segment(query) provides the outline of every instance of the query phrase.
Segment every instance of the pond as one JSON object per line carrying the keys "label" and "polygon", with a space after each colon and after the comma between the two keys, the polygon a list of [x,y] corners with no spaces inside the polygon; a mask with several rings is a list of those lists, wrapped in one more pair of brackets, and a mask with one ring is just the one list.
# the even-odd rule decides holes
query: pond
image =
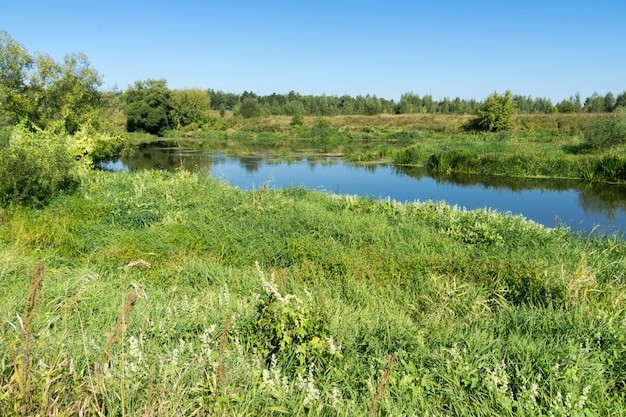
{"label": "pond", "polygon": [[504,178],[500,177],[482,177],[471,175],[453,175],[433,176],[425,168],[399,167],[388,164],[353,165],[332,157],[294,157],[288,161],[260,156],[249,156],[231,157],[222,155],[157,146],[140,149],[131,156],[104,164],[101,168],[119,171],[130,171],[144,169],[153,169],[202,171],[242,189],[251,189],[266,186],[277,188],[289,186],[301,186],[325,192],[339,194],[349,194],[401,201],[441,201],[469,209],[488,208],[502,212],[520,215],[549,227],[562,226],[584,233],[621,234],[626,231],[626,186],[569,180]]}

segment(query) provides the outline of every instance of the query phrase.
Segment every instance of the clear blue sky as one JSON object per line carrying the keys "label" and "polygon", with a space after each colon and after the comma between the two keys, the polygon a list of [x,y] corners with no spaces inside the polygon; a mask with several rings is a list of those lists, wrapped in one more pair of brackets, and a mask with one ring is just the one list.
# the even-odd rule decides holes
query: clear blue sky
{"label": "clear blue sky", "polygon": [[84,52],[102,76],[106,90],[116,86],[123,91],[136,80],[165,78],[170,88],[209,88],[237,94],[247,90],[258,94],[285,93],[293,90],[302,94],[352,96],[369,94],[396,100],[404,93],[430,94],[436,99],[457,97],[482,100],[494,91],[551,98],[555,103],[579,92],[583,99],[595,92],[603,95],[610,91],[616,95],[626,90],[626,0],[619,0],[437,1],[296,1],[143,1],[0,0],[0,27],[32,53],[43,52],[60,61],[65,54]]}

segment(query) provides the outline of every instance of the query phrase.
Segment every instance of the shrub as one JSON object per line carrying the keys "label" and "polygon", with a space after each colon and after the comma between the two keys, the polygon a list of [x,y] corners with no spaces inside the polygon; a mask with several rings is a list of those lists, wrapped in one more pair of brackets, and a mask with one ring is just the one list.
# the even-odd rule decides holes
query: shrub
{"label": "shrub", "polygon": [[408,147],[402,151],[396,153],[393,160],[394,164],[399,165],[404,165],[417,164],[422,158],[422,149],[420,145],[414,145]]}
{"label": "shrub", "polygon": [[511,92],[507,91],[504,95],[500,95],[496,92],[487,98],[478,111],[478,125],[483,129],[489,131],[498,131],[509,130],[514,127],[514,121],[513,117],[518,110],[512,96]]}
{"label": "shrub", "polygon": [[320,364],[326,361],[332,356],[340,356],[339,352],[328,332],[328,319],[321,310],[313,306],[310,293],[303,299],[293,294],[281,295],[272,275],[268,281],[257,263],[257,270],[263,286],[265,294],[261,296],[257,307],[258,315],[244,330],[245,338],[263,357],[268,364],[274,361],[284,364],[293,371],[302,371],[314,363]]}
{"label": "shrub", "polygon": [[11,137],[9,147],[0,151],[0,205],[5,206],[12,204],[37,207],[44,205],[61,192],[72,189],[78,183],[75,169],[76,165],[67,149],[65,132],[57,133],[50,130],[33,132],[27,129],[23,122],[15,128]]}
{"label": "shrub", "polygon": [[92,169],[99,163],[112,159],[119,155],[124,145],[123,139],[119,135],[102,132],[98,132],[88,126],[84,126],[72,137],[69,149],[71,154],[75,159],[80,161],[85,168]]}
{"label": "shrub", "polygon": [[626,110],[620,107],[613,116],[606,118],[598,118],[592,121],[587,127],[584,132],[585,144],[592,149],[608,149],[626,143]]}

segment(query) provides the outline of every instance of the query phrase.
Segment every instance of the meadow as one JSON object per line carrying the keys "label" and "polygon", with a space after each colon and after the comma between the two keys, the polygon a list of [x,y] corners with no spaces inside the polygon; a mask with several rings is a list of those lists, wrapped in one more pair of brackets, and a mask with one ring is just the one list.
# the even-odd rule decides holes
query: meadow
{"label": "meadow", "polygon": [[486,210],[469,211],[439,203],[405,204],[326,194],[298,188],[275,190],[263,187],[245,193],[199,173],[146,171],[127,174],[92,171],[84,173],[73,192],[63,193],[39,209],[10,205],[0,211],[0,300],[2,319],[0,343],[0,415],[200,416],[315,415],[325,416],[424,415],[609,416],[626,415],[626,245],[620,237],[583,236]]}

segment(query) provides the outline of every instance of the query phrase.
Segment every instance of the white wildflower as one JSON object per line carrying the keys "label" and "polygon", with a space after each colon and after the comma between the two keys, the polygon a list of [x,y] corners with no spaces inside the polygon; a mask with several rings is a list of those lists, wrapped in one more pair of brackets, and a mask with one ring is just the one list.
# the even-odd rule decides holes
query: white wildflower
{"label": "white wildflower", "polygon": [[314,379],[311,370],[308,376],[303,376],[300,374],[298,374],[297,379],[297,386],[300,391],[304,393],[303,405],[308,405],[312,403],[320,398],[320,392],[315,386]]}
{"label": "white wildflower", "polygon": [[341,351],[341,344],[338,348],[335,344],[332,336],[331,336],[326,339],[326,341],[329,347],[329,353],[330,355],[334,355],[341,356],[340,349]]}
{"label": "white wildflower", "polygon": [[328,399],[329,406],[333,408],[335,408],[340,402],[342,398],[342,394],[340,390],[336,387],[333,387],[333,388],[330,395]]}
{"label": "white wildflower", "polygon": [[584,408],[586,401],[588,398],[588,394],[590,390],[590,386],[585,386],[581,395],[576,405],[576,406],[580,411]]}

